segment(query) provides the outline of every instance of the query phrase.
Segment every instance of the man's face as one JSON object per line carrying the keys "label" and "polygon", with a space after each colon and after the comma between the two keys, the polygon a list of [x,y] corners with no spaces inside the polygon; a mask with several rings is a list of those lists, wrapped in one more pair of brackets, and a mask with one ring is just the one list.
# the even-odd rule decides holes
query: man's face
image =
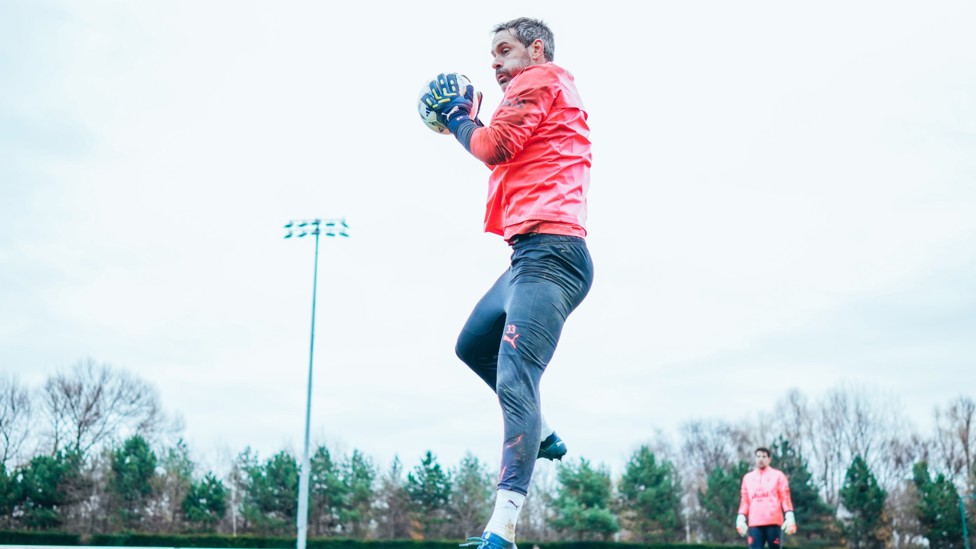
{"label": "man's face", "polygon": [[492,67],[495,71],[497,81],[503,91],[505,91],[511,79],[533,63],[532,54],[509,30],[501,30],[494,35],[491,52],[493,57]]}
{"label": "man's face", "polygon": [[771,458],[767,453],[763,452],[756,452],[755,456],[756,462],[756,467],[761,470],[766,468],[770,464]]}

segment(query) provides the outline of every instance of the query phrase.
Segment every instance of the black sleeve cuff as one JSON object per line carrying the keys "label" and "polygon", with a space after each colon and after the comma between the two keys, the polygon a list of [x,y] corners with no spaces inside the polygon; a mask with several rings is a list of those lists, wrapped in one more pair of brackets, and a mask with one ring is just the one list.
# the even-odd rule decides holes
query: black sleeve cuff
{"label": "black sleeve cuff", "polygon": [[470,143],[474,130],[478,128],[478,124],[467,117],[458,117],[457,119],[449,121],[448,126],[449,130],[469,153],[470,151]]}

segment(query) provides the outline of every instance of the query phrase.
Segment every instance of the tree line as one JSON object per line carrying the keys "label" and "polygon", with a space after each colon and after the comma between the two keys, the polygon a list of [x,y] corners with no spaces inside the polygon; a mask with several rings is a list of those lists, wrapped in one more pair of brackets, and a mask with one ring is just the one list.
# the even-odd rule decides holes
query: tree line
{"label": "tree line", "polygon": [[[964,518],[972,525],[976,503],[976,401],[964,395],[934,409],[932,432],[924,436],[915,431],[892,399],[864,388],[837,386],[815,401],[795,389],[782,397],[770,411],[748,420],[693,420],[684,424],[674,438],[650,432],[617,475],[582,456],[554,466],[540,465],[519,523],[519,538],[533,540],[740,543],[733,528],[741,477],[750,469],[756,446],[771,446],[773,465],[788,475],[800,530],[786,545],[868,548],[964,547]],[[163,416],[155,388],[124,371],[88,359],[49,377],[41,388],[32,391],[10,377],[0,377],[0,529],[101,534],[123,532],[294,535],[300,460],[286,450],[265,458],[248,448],[236,455],[223,475],[199,467],[179,435],[180,427]],[[493,505],[495,473],[473,454],[450,466],[440,463],[432,450],[407,465],[396,456],[384,471],[359,449],[341,456],[320,445],[310,458],[309,536],[363,539],[462,539],[479,534]]]}

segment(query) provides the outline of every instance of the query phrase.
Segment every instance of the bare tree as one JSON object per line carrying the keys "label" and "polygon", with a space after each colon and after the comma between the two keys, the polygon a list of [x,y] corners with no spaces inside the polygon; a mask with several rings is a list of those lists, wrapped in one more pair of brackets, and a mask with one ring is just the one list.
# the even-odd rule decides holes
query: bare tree
{"label": "bare tree", "polygon": [[178,440],[175,444],[160,451],[159,467],[156,475],[152,478],[154,496],[149,504],[152,509],[149,514],[151,529],[158,532],[178,533],[182,530],[184,521],[183,510],[183,501],[190,489],[193,479],[195,465],[190,455],[190,451],[184,440]]}
{"label": "bare tree", "polygon": [[813,420],[810,403],[806,396],[796,389],[791,389],[787,394],[776,406],[776,412],[780,420],[780,434],[794,446],[801,455],[805,455],[809,449],[811,443]]}
{"label": "bare tree", "polygon": [[813,431],[811,464],[817,483],[823,492],[826,503],[832,507],[836,507],[838,503],[838,493],[845,472],[848,452],[844,450],[844,426],[848,412],[846,398],[837,391],[831,391],[816,406],[814,413],[814,426]]}
{"label": "bare tree", "polygon": [[451,469],[452,489],[449,501],[449,509],[451,517],[448,527],[448,535],[454,537],[467,538],[481,533],[483,527],[489,518],[491,507],[494,503],[495,492],[493,479],[498,476],[489,474],[485,465],[469,452],[464,456],[459,465]]}
{"label": "bare tree", "polygon": [[682,453],[688,465],[694,468],[694,476],[703,479],[712,471],[718,468],[726,468],[740,461],[748,460],[753,450],[748,427],[742,428],[723,421],[709,420],[697,420],[682,425]]}
{"label": "bare tree", "polygon": [[881,441],[873,458],[874,468],[878,481],[890,492],[912,475],[912,468],[915,462],[928,460],[928,450],[925,439],[914,431],[906,422],[895,426],[897,430],[888,434],[887,438]]}
{"label": "bare tree", "polygon": [[925,546],[924,537],[924,532],[918,519],[918,513],[919,497],[915,485],[909,480],[901,480],[889,493],[885,503],[886,511],[892,520],[892,547],[896,549],[917,549]]}
{"label": "bare tree", "polygon": [[80,452],[84,455],[98,445],[113,438],[121,438],[137,432],[148,438],[158,430],[164,419],[160,408],[158,394],[155,388],[123,371],[87,359],[76,364],[69,370],[56,373],[47,380],[43,389],[43,405],[49,421],[48,437],[52,453],[62,449],[67,449]]}
{"label": "bare tree", "polygon": [[788,441],[791,447],[807,458],[812,457],[814,413],[808,398],[796,388],[789,390],[786,395],[777,400],[770,411],[760,413],[755,446],[768,446],[775,440],[781,438]]}
{"label": "bare tree", "polygon": [[815,407],[811,441],[811,467],[829,505],[836,506],[838,493],[848,466],[856,455],[862,456],[869,468],[877,474],[878,481],[887,489],[899,478],[890,450],[911,437],[911,430],[896,401],[888,396],[859,387],[841,385],[828,391]]}
{"label": "bare tree", "polygon": [[686,537],[700,538],[702,531],[697,518],[703,514],[697,494],[707,491],[707,478],[715,469],[730,470],[738,463],[749,460],[756,445],[749,435],[753,428],[744,421],[737,426],[724,421],[710,420],[696,420],[682,425],[680,446],[682,458],[675,462],[679,468],[679,476],[682,480],[684,495],[683,499],[686,524]]}
{"label": "bare tree", "polygon": [[403,467],[398,457],[394,455],[394,459],[389,470],[381,479],[375,509],[377,521],[376,532],[378,539],[404,539],[409,537],[412,526],[410,515],[410,503],[403,476]]}
{"label": "bare tree", "polygon": [[890,402],[876,398],[866,390],[862,388],[846,390],[849,406],[849,415],[845,434],[849,448],[852,454],[861,455],[870,466],[876,461],[876,455],[885,441],[898,429],[897,423],[894,419],[897,414],[897,409]]}
{"label": "bare tree", "polygon": [[976,428],[976,401],[968,397],[960,396],[948,404],[944,410],[937,407],[935,411],[935,433],[933,439],[933,461],[957,486],[970,492],[974,490],[974,475],[976,475]]}
{"label": "bare tree", "polygon": [[0,379],[0,464],[10,470],[10,462],[19,458],[20,451],[28,435],[31,410],[31,400],[29,391],[20,385],[18,379],[4,375]]}

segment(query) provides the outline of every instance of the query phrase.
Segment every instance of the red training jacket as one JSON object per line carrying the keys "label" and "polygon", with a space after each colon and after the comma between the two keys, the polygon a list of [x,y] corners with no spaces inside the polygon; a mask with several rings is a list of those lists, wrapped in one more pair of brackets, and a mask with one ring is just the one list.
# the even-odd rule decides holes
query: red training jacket
{"label": "red training jacket", "polygon": [[[470,144],[471,153],[491,168],[485,219],[485,231],[502,235],[506,239],[518,233],[522,227],[538,222],[543,226],[565,225],[584,235],[587,209],[586,196],[588,190],[591,156],[587,115],[571,75],[564,69],[551,63],[528,66],[510,81],[500,105],[493,115],[490,124],[474,131]],[[573,233],[556,230],[562,234]]]}
{"label": "red training jacket", "polygon": [[746,515],[748,526],[753,527],[773,525],[782,526],[784,519],[784,513],[793,509],[787,477],[780,471],[768,466],[764,469],[756,469],[743,476],[740,492],[741,496],[738,514]]}

